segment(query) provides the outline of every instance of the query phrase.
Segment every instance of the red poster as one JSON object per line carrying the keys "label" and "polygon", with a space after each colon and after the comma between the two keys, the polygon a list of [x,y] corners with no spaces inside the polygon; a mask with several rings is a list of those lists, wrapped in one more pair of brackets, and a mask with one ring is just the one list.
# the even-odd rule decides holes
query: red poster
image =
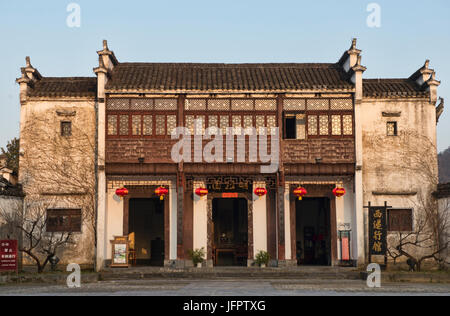
{"label": "red poster", "polygon": [[0,240],[0,271],[17,271],[18,267],[18,245],[17,240]]}
{"label": "red poster", "polygon": [[343,237],[342,240],[342,260],[345,261],[349,261],[350,259],[350,251],[349,238],[347,237]]}

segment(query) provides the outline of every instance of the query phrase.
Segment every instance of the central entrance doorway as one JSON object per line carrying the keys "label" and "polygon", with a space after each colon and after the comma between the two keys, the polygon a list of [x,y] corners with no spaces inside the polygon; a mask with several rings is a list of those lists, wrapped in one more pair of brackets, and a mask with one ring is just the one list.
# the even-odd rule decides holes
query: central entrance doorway
{"label": "central entrance doorway", "polygon": [[248,252],[248,203],[246,198],[235,198],[231,199],[221,198],[217,198],[212,200],[212,217],[213,223],[212,227],[213,231],[213,261],[215,266],[247,266]]}
{"label": "central entrance doorway", "polygon": [[332,262],[331,255],[331,223],[330,198],[305,198],[301,201],[297,200],[295,205],[296,211],[296,241],[297,261],[299,265],[312,265],[331,266]]}
{"label": "central entrance doorway", "polygon": [[136,255],[136,264],[150,266],[164,266],[165,245],[164,240],[165,233],[164,226],[164,202],[157,198],[133,198],[129,200],[129,228],[130,250],[134,251]]}

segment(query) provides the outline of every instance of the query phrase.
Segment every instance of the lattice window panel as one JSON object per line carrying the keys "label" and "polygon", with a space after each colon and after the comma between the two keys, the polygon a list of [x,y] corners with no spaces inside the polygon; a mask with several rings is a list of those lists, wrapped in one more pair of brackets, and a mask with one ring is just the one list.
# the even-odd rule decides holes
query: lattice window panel
{"label": "lattice window panel", "polygon": [[329,101],[326,99],[309,99],[311,100],[307,100],[307,110],[329,110]]}
{"label": "lattice window panel", "polygon": [[202,115],[198,115],[197,117],[196,115],[196,120],[197,124],[196,129],[198,134],[205,135],[206,127],[206,116]]}
{"label": "lattice window panel", "polygon": [[265,116],[263,115],[257,115],[256,118],[256,128],[257,132],[261,135],[265,135]]}
{"label": "lattice window panel", "polygon": [[306,109],[306,100],[304,99],[285,99],[284,102],[283,109],[286,111],[302,111]]}
{"label": "lattice window panel", "polygon": [[124,136],[129,134],[129,116],[127,115],[120,115],[120,120],[119,132],[121,136]]}
{"label": "lattice window panel", "polygon": [[107,110],[129,110],[130,108],[130,99],[120,98],[114,99],[116,98],[112,99],[108,99],[107,106]]}
{"label": "lattice window panel", "polygon": [[253,100],[249,99],[242,99],[238,100],[232,100],[231,103],[231,109],[234,111],[250,111],[254,110],[254,107]]}
{"label": "lattice window panel", "polygon": [[212,99],[208,100],[208,110],[212,110],[221,111],[230,110],[230,100],[226,99]]}
{"label": "lattice window panel", "polygon": [[174,129],[175,130],[177,126],[177,116],[175,115],[167,115],[167,135],[171,135]]}
{"label": "lattice window panel", "polygon": [[207,102],[206,99],[186,99],[185,102],[185,110],[191,110],[195,111],[206,110],[207,106],[206,105]]}
{"label": "lattice window panel", "polygon": [[131,99],[131,110],[153,110],[154,108],[154,100],[152,99]]}
{"label": "lattice window panel", "polygon": [[276,117],[275,115],[269,115],[266,117],[267,123],[267,131],[272,135],[276,135],[275,130],[277,126],[277,122]]}
{"label": "lattice window panel", "polygon": [[353,103],[351,99],[332,99],[330,102],[331,111],[332,110],[353,110]]}
{"label": "lattice window panel", "polygon": [[222,132],[222,135],[226,135],[227,133],[227,129],[230,125],[229,124],[229,117],[227,116],[220,116],[220,128]]}
{"label": "lattice window panel", "polygon": [[117,124],[118,120],[117,115],[108,115],[108,135],[117,135]]}
{"label": "lattice window panel", "polygon": [[332,118],[332,135],[333,135],[337,136],[342,134],[341,127],[341,116],[339,115],[332,115],[331,120]]}
{"label": "lattice window panel", "polygon": [[346,135],[353,135],[353,119],[352,115],[343,115],[343,134]]}
{"label": "lattice window panel", "polygon": [[185,118],[185,126],[188,130],[189,129],[191,135],[195,134],[194,133],[194,124],[195,116],[193,115],[186,115]]}
{"label": "lattice window panel", "polygon": [[245,115],[243,120],[244,124],[243,125],[244,129],[247,128],[252,128],[253,126],[253,116],[249,115]]}
{"label": "lattice window panel", "polygon": [[233,115],[232,118],[232,122],[233,132],[235,135],[239,135],[241,134],[242,126],[242,119],[241,115]]}
{"label": "lattice window panel", "polygon": [[308,118],[308,135],[310,135],[314,136],[318,134],[317,121],[317,116],[315,115],[309,115]]}
{"label": "lattice window panel", "polygon": [[156,115],[156,135],[161,136],[161,135],[165,135],[165,124],[166,116],[164,115]]}
{"label": "lattice window panel", "polygon": [[132,115],[132,134],[133,136],[137,136],[141,135],[141,122],[142,118],[141,115]]}
{"label": "lattice window panel", "polygon": [[319,118],[319,134],[323,136],[324,135],[328,135],[329,133],[329,119],[328,115],[320,115]]}
{"label": "lattice window panel", "polygon": [[256,99],[255,102],[255,110],[260,111],[276,111],[277,107],[277,101],[274,99]]}
{"label": "lattice window panel", "polygon": [[297,114],[296,117],[296,138],[300,140],[305,140],[306,138],[306,115],[304,114]]}
{"label": "lattice window panel", "polygon": [[155,102],[155,110],[160,110],[164,111],[169,110],[177,110],[177,99],[156,99]]}
{"label": "lattice window panel", "polygon": [[146,136],[151,136],[153,133],[153,116],[151,115],[144,115],[143,118],[143,135]]}
{"label": "lattice window panel", "polygon": [[216,115],[211,115],[209,116],[208,117],[208,129],[209,127],[211,131],[211,135],[215,135],[218,134],[218,125],[219,127],[218,120],[218,116]]}

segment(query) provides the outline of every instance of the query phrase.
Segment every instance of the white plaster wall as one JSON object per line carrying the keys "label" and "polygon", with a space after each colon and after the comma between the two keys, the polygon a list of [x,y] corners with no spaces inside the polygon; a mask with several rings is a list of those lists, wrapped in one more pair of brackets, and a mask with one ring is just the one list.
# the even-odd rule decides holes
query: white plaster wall
{"label": "white plaster wall", "polygon": [[[207,197],[202,198],[195,194],[192,195],[194,196],[193,207],[193,249],[199,249],[204,248],[205,252],[207,248],[207,203],[208,205]],[[193,194],[195,192],[196,186],[193,190]],[[201,187],[205,187],[202,184]]]}
{"label": "white plaster wall", "polygon": [[292,218],[291,220],[290,209],[290,189],[288,183],[285,188],[284,202],[285,222],[285,259],[288,260],[292,260],[291,239],[291,229],[290,225]]}
{"label": "white plaster wall", "polygon": [[[267,251],[267,211],[266,204],[267,196],[259,197],[253,193],[253,233],[254,257],[260,251]],[[260,187],[265,187],[265,185],[259,184],[254,184],[253,188]],[[248,259],[254,259],[253,257]]]}
{"label": "white plaster wall", "polygon": [[106,260],[112,260],[112,251],[111,240],[114,240],[115,236],[124,236],[123,228],[123,224],[124,216],[123,212],[124,206],[124,199],[122,199],[115,194],[115,189],[108,189],[106,196],[106,208],[107,210],[105,216],[106,227],[105,236],[105,256]]}
{"label": "white plaster wall", "polygon": [[169,248],[170,246],[169,256],[169,260],[177,260],[177,191],[176,187],[175,182],[171,182],[169,186],[170,198],[170,207],[169,212],[170,216],[169,221],[170,231]]}
{"label": "white plaster wall", "polygon": [[[362,143],[363,169],[363,181],[362,185],[364,206],[370,202],[374,205],[384,205],[385,200],[392,208],[411,208],[415,210],[420,203],[418,197],[429,190],[434,190],[432,181],[423,177],[423,173],[411,169],[411,165],[419,159],[428,162],[424,168],[437,169],[436,134],[436,116],[435,105],[430,103],[428,99],[416,100],[394,99],[372,99],[362,101],[361,109]],[[387,136],[387,125],[389,121],[397,121],[399,136]],[[392,113],[401,112],[400,117],[383,117],[382,112]],[[417,192],[417,195],[399,195],[387,194],[391,192]],[[374,195],[373,192],[381,192],[386,195]],[[364,211],[365,220],[367,224],[367,211]],[[416,135],[416,137],[404,136],[405,135]],[[423,141],[426,137],[430,141]],[[367,241],[367,230],[365,237]],[[418,213],[414,213],[415,218]]]}

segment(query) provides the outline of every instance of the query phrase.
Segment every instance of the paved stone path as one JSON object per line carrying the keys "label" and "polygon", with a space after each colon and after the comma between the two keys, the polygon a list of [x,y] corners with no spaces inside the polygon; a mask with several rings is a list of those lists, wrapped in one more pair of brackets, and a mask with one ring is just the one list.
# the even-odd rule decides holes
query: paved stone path
{"label": "paved stone path", "polygon": [[110,281],[87,284],[82,284],[81,289],[70,289],[65,286],[57,285],[22,285],[0,286],[0,296],[14,296],[18,295],[33,296],[63,296],[67,295],[86,296],[125,296],[129,295],[170,296],[296,296],[323,295],[341,296],[382,295],[429,295],[450,296],[450,284],[413,284],[405,283],[383,284],[380,289],[368,289],[364,281],[352,280],[262,280],[227,280],[137,280]]}

